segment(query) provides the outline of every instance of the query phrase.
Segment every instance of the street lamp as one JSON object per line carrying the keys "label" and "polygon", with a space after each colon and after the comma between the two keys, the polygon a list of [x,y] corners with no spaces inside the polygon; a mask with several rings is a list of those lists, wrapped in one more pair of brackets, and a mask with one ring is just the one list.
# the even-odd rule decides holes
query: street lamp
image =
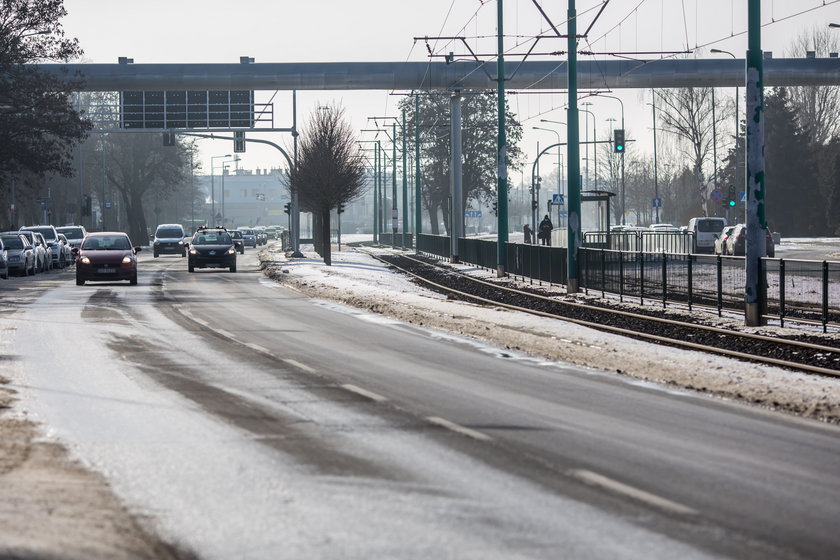
{"label": "street lamp", "polygon": [[[739,109],[740,102],[739,95],[739,88],[737,85],[735,88],[735,131],[734,129],[735,143],[736,169],[735,174],[738,185],[740,188],[740,171],[740,160],[738,148],[738,141],[740,134]],[[719,49],[713,48],[710,52],[730,55],[734,59],[738,58],[731,52]],[[838,24],[829,24],[829,27],[835,26],[840,27]],[[727,207],[727,218],[729,213],[729,207]]]}
{"label": "street lamp", "polygon": [[224,186],[225,174],[225,170],[229,169],[230,166],[224,164],[232,161],[238,164],[241,158],[238,156],[234,156],[232,160],[226,160],[222,162],[223,166],[222,180],[221,189],[221,205],[222,227],[226,227],[225,225],[226,221],[225,204],[225,190]]}
{"label": "street lamp", "polygon": [[[654,176],[655,198],[659,199],[658,184],[657,152],[656,129],[656,108],[655,103],[656,91],[652,89],[652,103],[648,103],[652,108],[653,136],[654,160]],[[655,206],[656,218],[656,223],[659,223],[659,206]]]}
{"label": "street lamp", "polygon": [[231,154],[225,154],[227,155],[215,156],[211,156],[211,218],[210,222],[215,224],[215,200],[214,173],[215,165],[214,160],[221,158],[227,158],[231,157]]}
{"label": "street lamp", "polygon": [[[589,146],[588,123],[586,129],[586,178],[587,188],[590,187],[588,174],[589,162]],[[593,127],[593,140],[597,145],[597,141],[596,118],[593,112],[587,109],[579,109],[579,111],[584,112],[592,117]],[[594,151],[595,155],[594,160],[595,185],[597,190],[597,147]],[[592,106],[591,101],[580,104],[584,106]]]}

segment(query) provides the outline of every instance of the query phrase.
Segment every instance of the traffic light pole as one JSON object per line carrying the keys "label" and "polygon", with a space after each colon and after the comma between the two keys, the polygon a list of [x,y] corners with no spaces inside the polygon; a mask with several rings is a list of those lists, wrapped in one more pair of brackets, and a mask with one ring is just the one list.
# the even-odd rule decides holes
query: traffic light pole
{"label": "traffic light pole", "polygon": [[580,173],[579,116],[577,104],[578,83],[577,78],[577,41],[575,0],[568,0],[568,48],[568,100],[567,120],[568,198],[567,249],[567,293],[577,293],[579,289],[578,256],[577,252],[581,242]]}

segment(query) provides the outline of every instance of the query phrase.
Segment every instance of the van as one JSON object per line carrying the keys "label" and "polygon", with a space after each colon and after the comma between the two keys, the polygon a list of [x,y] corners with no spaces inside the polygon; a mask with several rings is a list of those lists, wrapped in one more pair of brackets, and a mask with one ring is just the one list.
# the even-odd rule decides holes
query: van
{"label": "van", "polygon": [[727,225],[727,220],[722,217],[696,217],[690,219],[688,223],[687,230],[693,233],[693,238],[694,252],[699,253],[713,253],[715,248],[715,241]]}

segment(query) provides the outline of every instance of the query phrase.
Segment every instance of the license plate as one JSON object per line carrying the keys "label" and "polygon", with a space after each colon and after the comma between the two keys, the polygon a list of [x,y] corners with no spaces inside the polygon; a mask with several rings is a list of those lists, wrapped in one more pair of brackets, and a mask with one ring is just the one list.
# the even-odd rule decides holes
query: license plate
{"label": "license plate", "polygon": [[115,273],[117,269],[113,268],[98,268],[97,271],[99,273]]}

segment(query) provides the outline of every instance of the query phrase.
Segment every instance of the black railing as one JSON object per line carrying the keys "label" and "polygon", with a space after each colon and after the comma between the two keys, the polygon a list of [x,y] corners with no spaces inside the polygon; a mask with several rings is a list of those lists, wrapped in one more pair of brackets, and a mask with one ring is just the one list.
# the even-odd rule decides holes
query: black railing
{"label": "black railing", "polygon": [[395,237],[392,233],[379,233],[379,245],[394,246],[399,248],[403,248],[403,234],[405,238],[405,249],[414,248],[413,233],[397,233]]}

